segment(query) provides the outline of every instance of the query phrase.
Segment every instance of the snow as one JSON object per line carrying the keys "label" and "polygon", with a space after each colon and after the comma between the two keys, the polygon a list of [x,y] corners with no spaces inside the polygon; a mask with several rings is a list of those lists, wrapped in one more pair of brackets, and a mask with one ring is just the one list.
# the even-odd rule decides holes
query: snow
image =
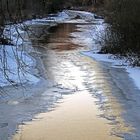
{"label": "snow", "polygon": [[[81,22],[79,23],[83,22],[83,23],[87,21],[85,20],[92,21],[94,20],[94,14],[88,12],[80,11],[67,10],[63,10],[63,11],[58,13],[57,16],[55,16],[51,17],[51,16],[46,18],[40,19],[36,19],[28,21],[26,21],[26,24],[37,24],[35,23],[40,24],[42,23],[43,24],[45,23],[46,24],[50,22],[63,23],[68,23],[66,22],[71,23],[77,23]],[[78,15],[81,19],[75,19]]]}
{"label": "snow", "polygon": [[0,48],[0,83],[1,87],[4,86],[5,86],[24,83],[36,83],[40,80],[39,79],[31,74],[30,67],[33,67],[35,65],[34,62],[33,58],[29,57],[27,53],[23,51],[15,50],[17,49],[16,46],[5,45],[1,45]]}
{"label": "snow", "polygon": [[49,25],[49,22],[53,21],[52,20],[44,18],[42,19],[37,19],[29,20],[23,23],[25,23],[25,25]]}
{"label": "snow", "polygon": [[83,19],[74,19],[70,20],[64,21],[64,23],[89,23],[87,22]]}
{"label": "snow", "polygon": [[7,25],[4,30],[4,34],[5,38],[8,38],[11,42],[12,44],[17,45],[21,45],[23,43],[23,39],[22,39],[20,34],[23,34],[25,32],[23,30],[24,28],[22,24],[15,24],[13,25]]}
{"label": "snow", "polygon": [[[53,17],[50,16],[46,18],[38,19],[29,20],[25,22],[23,22],[27,25],[50,25],[50,23],[60,23],[65,21],[68,20],[69,20],[73,17],[71,17],[64,11],[60,12],[55,16]],[[55,25],[57,24],[53,24]]]}
{"label": "snow", "polygon": [[129,75],[134,81],[137,87],[140,89],[140,77],[139,79],[140,75],[140,68],[136,67],[135,68],[129,67],[127,67],[127,71],[129,74]]}
{"label": "snow", "polygon": [[20,24],[8,25],[6,26],[4,30],[4,37],[10,40],[10,41],[12,45],[0,45],[0,87],[2,87],[12,85],[23,84],[25,83],[34,84],[38,82],[39,82],[39,78],[38,78],[33,74],[31,69],[32,69],[35,67],[36,63],[35,59],[28,54],[30,53],[26,50],[25,49],[25,45],[26,47],[28,43],[28,51],[30,47],[31,50],[32,49],[31,42],[28,36],[28,34],[25,30],[25,25],[22,23],[18,23]]}
{"label": "snow", "polygon": [[[62,10],[64,11],[60,12],[55,16],[51,16],[51,15],[45,18],[38,19],[34,19],[30,20],[24,22],[25,25],[50,25],[50,21],[52,23],[88,23],[94,21],[95,17],[94,19],[94,14],[89,12],[81,11],[66,10]],[[78,15],[81,19],[75,19]]]}
{"label": "snow", "polygon": [[[55,21],[57,23],[88,23],[90,20],[90,22],[94,20],[94,14],[89,12],[81,11],[66,10],[63,11],[58,13],[58,16],[54,17],[49,18],[51,17],[46,18],[47,21]],[[78,15],[81,19],[75,19]]]}
{"label": "snow", "polygon": [[64,11],[61,12],[60,11],[58,15],[55,19],[55,21],[59,22],[60,21],[69,20],[70,18],[70,16]]}

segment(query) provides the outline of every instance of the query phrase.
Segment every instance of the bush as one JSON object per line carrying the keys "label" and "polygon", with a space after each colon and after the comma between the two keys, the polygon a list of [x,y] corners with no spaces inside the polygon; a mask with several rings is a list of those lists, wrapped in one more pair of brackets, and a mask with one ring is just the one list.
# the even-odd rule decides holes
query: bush
{"label": "bush", "polygon": [[106,0],[105,5],[105,7],[107,11],[107,21],[112,25],[107,36],[106,40],[106,44],[101,51],[107,53],[120,54],[124,56],[129,56],[127,55],[133,53],[136,54],[132,56],[137,56],[137,60],[138,60],[140,53],[140,19],[139,15],[140,11],[140,0]]}

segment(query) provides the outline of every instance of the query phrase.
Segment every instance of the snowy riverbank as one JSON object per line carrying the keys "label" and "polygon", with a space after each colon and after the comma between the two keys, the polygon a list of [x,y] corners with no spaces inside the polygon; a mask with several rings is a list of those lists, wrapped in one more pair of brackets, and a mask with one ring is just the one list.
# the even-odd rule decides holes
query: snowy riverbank
{"label": "snowy riverbank", "polygon": [[140,81],[139,77],[140,73],[140,69],[139,67],[135,67],[129,66],[129,62],[128,64],[125,59],[120,59],[120,60],[111,54],[98,54],[93,51],[90,51],[86,52],[82,52],[82,54],[86,55],[98,61],[108,62],[112,64],[112,67],[116,67],[125,68],[126,70],[129,74],[129,75],[133,80],[136,86],[136,87],[140,89]]}
{"label": "snowy riverbank", "polygon": [[0,85],[1,87],[5,86],[14,85],[19,85],[27,83],[32,84],[39,82],[39,78],[38,78],[32,73],[32,69],[34,69],[36,65],[36,60],[30,54],[31,51],[33,51],[32,44],[29,38],[28,34],[25,30],[25,28],[23,24],[18,24],[16,25],[8,25],[5,27],[4,34],[5,38],[8,38],[10,41],[12,45],[0,45]]}

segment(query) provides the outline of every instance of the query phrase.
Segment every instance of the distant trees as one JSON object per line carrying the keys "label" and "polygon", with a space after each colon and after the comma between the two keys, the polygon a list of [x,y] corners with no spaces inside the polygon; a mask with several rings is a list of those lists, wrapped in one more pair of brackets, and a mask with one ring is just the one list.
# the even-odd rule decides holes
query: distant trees
{"label": "distant trees", "polygon": [[0,15],[4,14],[4,17],[8,20],[12,20],[23,19],[29,17],[27,18],[31,18],[32,15],[41,15],[45,13],[46,13],[47,8],[46,4],[47,6],[47,1],[45,0],[11,0],[13,1],[9,0],[1,0],[0,2],[1,8],[0,8],[2,12],[1,11]]}

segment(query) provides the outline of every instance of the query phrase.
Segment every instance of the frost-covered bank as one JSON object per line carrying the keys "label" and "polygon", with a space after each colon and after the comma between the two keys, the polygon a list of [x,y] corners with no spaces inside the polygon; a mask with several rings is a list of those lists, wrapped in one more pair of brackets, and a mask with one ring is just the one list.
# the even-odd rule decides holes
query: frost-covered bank
{"label": "frost-covered bank", "polygon": [[140,68],[138,67],[133,67],[128,64],[130,63],[126,61],[128,60],[124,58],[125,59],[119,59],[118,57],[114,56],[111,54],[98,54],[93,51],[89,51],[87,52],[82,52],[83,54],[88,56],[98,61],[108,62],[112,64],[112,68],[113,67],[125,68],[128,73],[129,73],[129,75],[133,80],[136,86],[136,87],[140,89],[140,81],[139,77],[140,73]]}

